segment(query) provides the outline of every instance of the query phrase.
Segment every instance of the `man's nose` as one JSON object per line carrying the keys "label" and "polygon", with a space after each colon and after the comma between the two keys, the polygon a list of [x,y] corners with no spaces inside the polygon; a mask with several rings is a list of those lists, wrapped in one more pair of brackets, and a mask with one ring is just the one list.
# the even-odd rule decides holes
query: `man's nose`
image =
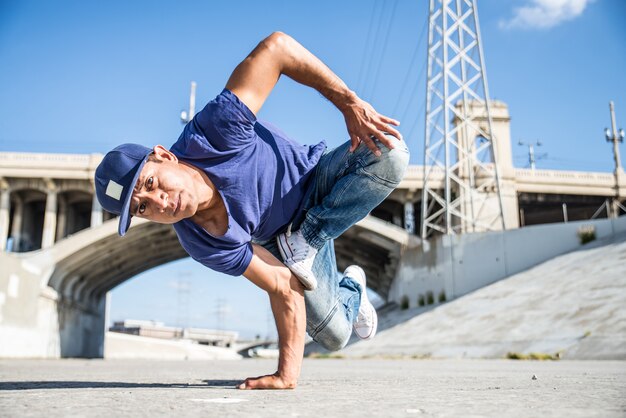
{"label": "man's nose", "polygon": [[157,211],[162,212],[167,208],[168,200],[167,194],[161,191],[155,191],[155,192],[151,194],[151,199],[154,206]]}

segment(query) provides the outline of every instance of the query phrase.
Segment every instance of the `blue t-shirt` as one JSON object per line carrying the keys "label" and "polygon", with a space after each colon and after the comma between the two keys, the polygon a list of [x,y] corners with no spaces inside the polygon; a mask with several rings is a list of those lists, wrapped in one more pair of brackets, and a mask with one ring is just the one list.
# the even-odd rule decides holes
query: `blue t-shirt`
{"label": "blue t-shirt", "polygon": [[204,171],[217,188],[223,199],[228,215],[228,228],[225,236],[215,237],[189,219],[185,219],[174,224],[174,228],[183,247],[193,259],[214,270],[235,276],[240,275],[247,269],[252,257],[251,239],[262,241],[272,238],[291,221],[304,203],[303,198],[311,182],[315,167],[326,147],[324,142],[311,146],[300,145],[270,124],[258,121],[250,109],[231,91],[225,89],[188,123],[171,150],[181,161],[187,162]]}

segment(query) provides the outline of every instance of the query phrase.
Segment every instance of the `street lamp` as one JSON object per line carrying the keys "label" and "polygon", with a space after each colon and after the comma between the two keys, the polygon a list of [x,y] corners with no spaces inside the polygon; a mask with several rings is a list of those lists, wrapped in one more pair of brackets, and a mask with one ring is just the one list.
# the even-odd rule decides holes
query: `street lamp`
{"label": "street lamp", "polygon": [[605,128],[605,134],[607,142],[612,142],[610,141],[616,140],[620,142],[620,143],[624,141],[625,133],[624,129],[619,129],[616,134],[617,135],[613,135],[612,131],[608,128]]}
{"label": "street lamp", "polygon": [[196,82],[192,80],[191,85],[189,107],[189,111],[183,110],[181,111],[180,116],[181,123],[186,124],[192,120],[195,115],[195,104],[196,86]]}
{"label": "street lamp", "polygon": [[[535,144],[531,143],[526,143],[520,140],[519,139],[518,144],[518,145],[523,146],[528,146],[529,163],[531,170],[535,170],[536,166],[536,161],[534,149],[534,146],[542,146],[542,143],[540,141],[536,141]],[[546,154],[539,156],[540,159],[542,157]]]}
{"label": "street lamp", "polygon": [[607,143],[608,142],[613,142],[613,148],[615,167],[614,175],[615,181],[615,195],[613,199],[612,210],[612,217],[617,217],[619,214],[619,209],[626,210],[620,203],[620,179],[623,175],[619,151],[618,143],[623,142],[625,134],[623,129],[617,129],[616,126],[615,114],[613,101],[609,101],[609,105],[611,118],[611,125],[612,129],[606,128],[604,130]]}
{"label": "street lamp", "polygon": [[622,170],[621,166],[621,162],[619,152],[618,143],[623,142],[625,135],[624,129],[617,129],[616,126],[615,114],[614,109],[614,104],[612,100],[609,103],[611,117],[611,121],[612,129],[605,128],[605,136],[607,142],[613,142],[613,146],[615,165],[615,174]]}

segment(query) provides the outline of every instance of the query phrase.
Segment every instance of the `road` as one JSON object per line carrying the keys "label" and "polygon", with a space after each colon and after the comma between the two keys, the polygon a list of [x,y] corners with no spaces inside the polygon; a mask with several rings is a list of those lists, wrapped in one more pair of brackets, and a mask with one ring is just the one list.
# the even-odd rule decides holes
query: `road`
{"label": "road", "polygon": [[259,375],[271,371],[276,363],[272,360],[211,361],[43,360],[0,360],[0,417],[128,416],[136,417],[175,416],[257,416],[261,417],[434,416],[590,417],[626,417],[626,361],[553,361],[475,360],[383,360],[305,359],[299,387],[292,391],[241,391],[233,388],[242,377]]}

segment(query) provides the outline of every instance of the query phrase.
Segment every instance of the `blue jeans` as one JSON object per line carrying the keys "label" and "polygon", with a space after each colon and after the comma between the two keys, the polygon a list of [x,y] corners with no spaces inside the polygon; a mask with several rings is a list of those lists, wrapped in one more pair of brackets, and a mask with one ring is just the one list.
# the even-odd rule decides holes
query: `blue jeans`
{"label": "blue jeans", "polygon": [[[405,142],[392,138],[397,145],[392,151],[376,140],[382,154],[378,158],[362,143],[353,153],[349,153],[350,141],[324,154],[317,165],[311,193],[304,208],[306,216],[299,216],[292,226],[292,231],[301,230],[307,242],[318,250],[313,266],[313,270],[319,285],[314,291],[305,291],[305,301],[307,316],[307,333],[316,341],[329,350],[334,351],[343,348],[349,340],[359,309],[361,292],[365,291],[354,279],[338,273],[333,240],[364,217],[384,200],[403,178],[409,159],[409,152]],[[272,239],[262,245],[281,261],[276,241]]]}

